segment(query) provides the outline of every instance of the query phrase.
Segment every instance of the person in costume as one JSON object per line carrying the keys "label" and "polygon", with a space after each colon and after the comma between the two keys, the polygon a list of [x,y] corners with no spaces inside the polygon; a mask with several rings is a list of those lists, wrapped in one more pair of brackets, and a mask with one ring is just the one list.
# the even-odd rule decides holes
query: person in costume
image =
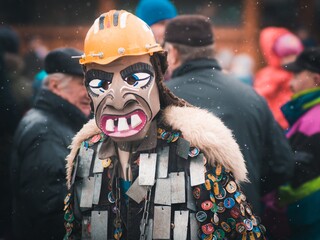
{"label": "person in costume", "polygon": [[283,105],[281,109],[289,123],[290,127],[287,133],[287,137],[291,145],[294,152],[294,159],[296,163],[294,176],[289,186],[280,187],[280,199],[287,207],[287,212],[292,235],[290,239],[320,239],[320,234],[317,228],[320,223],[320,207],[316,203],[320,201],[320,121],[320,48],[312,48],[304,50],[295,61],[284,66],[285,69],[295,74],[290,83],[291,88],[294,94],[291,101]]}
{"label": "person in costume", "polygon": [[84,54],[79,57],[85,72],[85,84],[93,104],[94,119],[88,122],[79,132],[73,140],[72,149],[67,159],[67,184],[69,192],[65,199],[65,215],[66,239],[234,239],[239,238],[264,239],[265,228],[254,213],[240,187],[241,182],[247,181],[247,172],[244,160],[230,130],[216,117],[205,110],[193,106],[173,95],[163,83],[163,76],[167,68],[166,53],[156,41],[149,26],[136,16],[123,10],[111,10],[97,18],[87,34],[84,45]]}

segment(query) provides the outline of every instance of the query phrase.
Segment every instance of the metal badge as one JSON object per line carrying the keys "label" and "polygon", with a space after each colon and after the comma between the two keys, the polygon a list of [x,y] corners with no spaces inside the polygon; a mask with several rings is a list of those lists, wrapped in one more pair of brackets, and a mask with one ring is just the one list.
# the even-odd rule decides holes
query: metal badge
{"label": "metal badge", "polygon": [[184,203],[186,202],[185,189],[185,173],[183,172],[172,172],[174,173],[170,173],[171,185],[171,203],[173,204],[180,203]]}
{"label": "metal badge", "polygon": [[155,206],[154,209],[154,226],[157,226],[153,228],[153,239],[170,239],[171,219],[171,207],[169,206]]}
{"label": "metal badge", "polygon": [[99,202],[101,189],[102,179],[102,173],[97,173],[99,174],[95,174],[94,185],[93,198],[92,203],[94,204],[98,204]]}
{"label": "metal badge", "polygon": [[94,178],[90,177],[86,178],[85,177],[82,181],[81,195],[80,202],[80,208],[91,208],[92,206],[93,197],[94,183]]}
{"label": "metal badge", "polygon": [[205,183],[205,171],[203,159],[203,155],[202,153],[197,156],[191,159],[190,162],[190,170],[191,186],[196,186]]}
{"label": "metal badge", "polygon": [[140,155],[139,175],[139,185],[149,186],[153,186],[155,182],[155,175],[156,167],[157,155],[156,153],[152,153],[148,154],[143,153],[141,154]]}
{"label": "metal badge", "polygon": [[190,146],[190,142],[180,137],[177,142],[177,145],[176,154],[182,158],[187,159],[188,159],[188,157]]}
{"label": "metal badge", "polygon": [[171,179],[169,178],[164,178],[162,179],[157,179],[155,191],[154,203],[156,204],[167,205],[171,205]]}
{"label": "metal badge", "polygon": [[102,160],[100,160],[98,154],[100,150],[102,143],[99,143],[97,147],[96,153],[95,155],[94,162],[93,173],[102,173],[104,169],[102,162]]}
{"label": "metal badge", "polygon": [[84,178],[89,176],[90,171],[91,163],[93,156],[94,150],[89,148],[87,149],[83,146],[80,147],[79,156],[79,162],[77,172],[77,176]]}
{"label": "metal badge", "polygon": [[108,211],[92,211],[91,214],[91,233],[92,239],[107,239],[108,237]]}
{"label": "metal badge", "polygon": [[183,240],[187,239],[188,222],[189,218],[189,211],[183,211],[179,210],[174,212],[174,239]]}
{"label": "metal badge", "polygon": [[198,239],[198,231],[199,227],[195,216],[195,213],[190,213],[190,239]]}
{"label": "metal badge", "polygon": [[186,182],[187,186],[187,208],[191,210],[196,211],[196,207],[195,198],[193,195],[193,192],[190,181],[190,177],[188,175],[187,180],[187,184]]}
{"label": "metal badge", "polygon": [[127,191],[126,194],[128,196],[136,202],[139,203],[146,197],[147,193],[147,186],[143,186],[139,185],[139,177],[137,177],[137,178],[130,187]]}
{"label": "metal badge", "polygon": [[165,146],[161,151],[160,150],[158,154],[157,165],[157,178],[167,178],[168,176],[168,171],[169,153],[169,146]]}

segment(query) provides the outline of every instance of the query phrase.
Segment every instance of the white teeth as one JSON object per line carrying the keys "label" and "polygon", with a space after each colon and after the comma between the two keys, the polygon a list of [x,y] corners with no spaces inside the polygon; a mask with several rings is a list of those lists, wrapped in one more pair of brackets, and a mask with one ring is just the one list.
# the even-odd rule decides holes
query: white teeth
{"label": "white teeth", "polygon": [[131,116],[131,127],[134,128],[141,124],[142,122],[142,121],[138,115],[136,114],[135,114]]}
{"label": "white teeth", "polygon": [[114,131],[114,120],[110,119],[108,119],[106,123],[106,130],[112,132]]}
{"label": "white teeth", "polygon": [[126,118],[119,118],[118,123],[118,131],[122,131],[129,130],[129,126],[128,126]]}

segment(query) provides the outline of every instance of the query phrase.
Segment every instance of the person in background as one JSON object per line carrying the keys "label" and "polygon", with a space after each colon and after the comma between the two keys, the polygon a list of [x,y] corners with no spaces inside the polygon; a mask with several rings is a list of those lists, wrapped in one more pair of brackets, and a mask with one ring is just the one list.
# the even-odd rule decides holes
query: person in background
{"label": "person in background", "polygon": [[[264,239],[265,228],[256,216],[238,185],[246,180],[246,167],[238,145],[233,138],[231,133],[217,117],[205,110],[193,106],[173,95],[164,85],[163,75],[167,67],[166,54],[161,46],[156,42],[152,32],[148,25],[137,17],[123,10],[111,10],[96,19],[86,35],[84,46],[84,54],[79,56],[85,70],[85,81],[88,93],[93,103],[94,118],[80,130],[73,141],[70,154],[67,158],[67,182],[69,192],[65,200],[66,239],[124,239],[128,240],[145,239],[233,239],[237,238]],[[123,38],[124,34],[131,38]]]}
{"label": "person in background", "polygon": [[289,185],[280,188],[280,196],[281,202],[287,204],[287,211],[291,232],[290,239],[294,240],[303,239],[307,240],[320,239],[320,233],[318,228],[320,224],[320,207],[318,203],[320,202],[320,47],[316,48],[310,48],[303,51],[294,62],[289,63],[283,67],[294,74],[290,82],[290,86],[294,94],[289,102],[283,105],[281,109],[290,126],[288,131],[287,136],[294,152],[294,158],[296,162],[295,167],[294,175]]}
{"label": "person in background", "polygon": [[285,64],[295,59],[296,56],[303,50],[303,46],[301,40],[287,29],[279,27],[267,27],[260,32],[260,45],[261,51],[266,61],[267,65],[256,73],[253,84],[254,88],[259,94],[265,98],[276,120],[284,130],[289,126],[280,109],[283,104],[289,100],[292,94],[289,86],[289,82],[292,76],[292,74],[281,67],[281,65]]}
{"label": "person in background", "polygon": [[250,184],[243,184],[242,189],[258,214],[262,212],[261,197],[266,193],[286,182],[291,177],[293,168],[292,153],[288,143],[281,129],[275,121],[264,99],[256,93],[253,89],[227,74],[223,73],[214,56],[214,38],[210,19],[200,15],[180,15],[168,22],[166,29],[164,48],[168,51],[169,70],[173,77],[165,83],[173,93],[196,106],[207,109],[219,117],[232,131],[246,161],[249,175]]}
{"label": "person in background", "polygon": [[34,79],[36,74],[44,68],[44,60],[49,51],[47,47],[44,43],[41,37],[36,35],[37,36],[31,36],[28,40],[27,47],[28,51],[27,52],[24,56],[24,61],[25,65],[24,72],[25,76],[31,81]]}
{"label": "person in background", "polygon": [[173,18],[177,15],[177,11],[173,3],[172,3],[168,0],[140,0],[136,8],[135,12],[137,16],[148,24],[151,28],[155,36],[157,42],[161,44],[163,43],[164,34],[165,28],[165,26],[168,20]]}
{"label": "person in background", "polygon": [[90,101],[83,83],[83,71],[77,60],[70,57],[83,54],[78,50],[71,48],[59,48],[50,52],[45,59],[45,70],[48,75],[43,81],[43,87],[38,95],[33,107],[28,111],[19,124],[14,137],[10,170],[11,180],[11,189],[13,196],[13,211],[12,215],[13,229],[15,239],[62,239],[64,234],[63,215],[63,201],[67,191],[65,183],[65,159],[69,152],[68,148],[75,133],[87,122],[90,111]]}
{"label": "person in background", "polygon": [[10,221],[11,211],[11,199],[10,188],[8,183],[9,175],[9,162],[14,132],[20,120],[27,109],[29,109],[29,98],[31,93],[31,89],[21,74],[23,67],[23,61],[20,55],[20,38],[16,31],[9,26],[2,25],[0,28],[0,87],[0,130],[1,134],[0,141],[0,189],[1,193],[0,202],[0,239],[10,239],[11,233]]}

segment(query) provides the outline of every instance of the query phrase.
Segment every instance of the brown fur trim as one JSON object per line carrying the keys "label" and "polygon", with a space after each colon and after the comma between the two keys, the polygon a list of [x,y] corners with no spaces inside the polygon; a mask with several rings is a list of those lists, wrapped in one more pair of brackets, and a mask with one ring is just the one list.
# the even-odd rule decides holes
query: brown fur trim
{"label": "brown fur trim", "polygon": [[101,132],[101,131],[97,126],[95,120],[96,119],[91,119],[88,123],[84,125],[82,129],[77,133],[73,139],[71,144],[69,147],[71,150],[70,154],[66,157],[67,164],[66,165],[66,171],[67,187],[70,188],[71,184],[71,177],[75,158],[79,148],[80,148],[82,142],[87,139]]}
{"label": "brown fur trim", "polygon": [[238,182],[244,181],[248,181],[247,174],[246,165],[238,145],[234,139],[230,130],[223,124],[221,120],[206,110],[194,107],[180,107],[170,106],[165,109],[163,113],[163,121],[168,125],[172,127],[172,129],[181,131],[184,138],[190,142],[192,147],[193,146],[197,147],[203,151],[209,163],[213,166],[217,163],[220,163],[234,174],[235,178]]}

